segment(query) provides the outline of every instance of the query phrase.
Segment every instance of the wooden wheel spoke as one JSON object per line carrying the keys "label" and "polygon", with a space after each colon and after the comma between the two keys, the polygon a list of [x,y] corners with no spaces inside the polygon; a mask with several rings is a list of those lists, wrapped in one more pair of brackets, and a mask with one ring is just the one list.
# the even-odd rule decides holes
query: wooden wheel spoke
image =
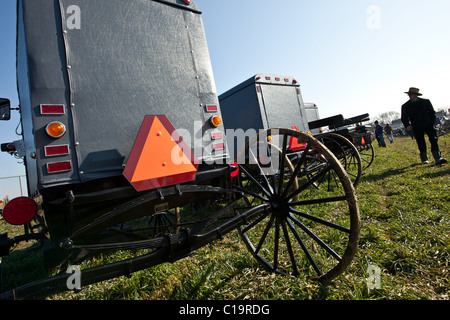
{"label": "wooden wheel spoke", "polygon": [[258,245],[255,250],[255,253],[258,254],[263,245],[269,231],[272,226],[276,216],[272,215],[269,222],[266,227],[261,238],[260,239]]}
{"label": "wooden wheel spoke", "polygon": [[[264,170],[262,168],[258,159],[254,154],[252,150],[250,148],[250,152],[254,159],[255,159],[256,163],[260,172],[260,175],[263,179],[269,189],[270,193],[269,194],[267,190],[264,191],[269,195],[274,193],[274,191],[269,181],[268,180],[267,176],[264,174]],[[261,186],[262,188],[262,185]]]}
{"label": "wooden wheel spoke", "polygon": [[307,154],[309,149],[309,143],[307,143],[305,148],[301,154],[300,158],[295,168],[293,173],[292,173],[291,177],[285,186],[282,196],[284,197],[286,196],[289,189],[292,185],[292,184],[297,177],[306,159]]}
{"label": "wooden wheel spoke", "polygon": [[268,211],[266,214],[262,215],[258,218],[243,229],[242,230],[243,233],[245,233],[252,229],[253,228],[257,225],[263,220],[266,218],[269,213]]}
{"label": "wooden wheel spoke", "polygon": [[277,194],[280,194],[282,190],[283,183],[285,172],[285,167],[287,151],[287,136],[285,133],[283,136],[283,144],[280,156],[280,172],[277,191]]}
{"label": "wooden wheel spoke", "polygon": [[298,276],[298,272],[297,265],[292,246],[289,236],[285,221],[282,221],[281,225],[282,225],[283,232],[285,237],[286,244],[288,251],[289,256],[291,261],[294,276]]}
{"label": "wooden wheel spoke", "polygon": [[[244,173],[246,177],[250,179],[260,190],[261,191],[268,197],[272,196],[271,195],[271,193],[264,188],[246,169],[242,166],[240,166],[240,170]],[[266,180],[267,182],[267,179]]]}
{"label": "wooden wheel spoke", "polygon": [[350,234],[351,230],[343,226],[333,223],[329,221],[325,220],[319,218],[308,214],[297,210],[292,208],[290,208],[290,212],[310,220],[321,224],[335,229]]}
{"label": "wooden wheel spoke", "polygon": [[290,219],[287,219],[287,223],[291,231],[299,244],[300,245],[308,260],[313,267],[317,274],[321,277],[322,273],[318,266],[314,260],[311,254],[305,245],[297,231],[292,223]]}
{"label": "wooden wheel spoke", "polygon": [[278,268],[278,259],[279,247],[279,243],[280,233],[279,235],[280,229],[280,224],[279,219],[275,219],[275,237],[274,242],[275,240],[275,245],[273,255],[273,269],[275,272]]}
{"label": "wooden wheel spoke", "polygon": [[299,194],[310,186],[320,178],[324,176],[331,170],[331,166],[330,165],[326,165],[322,170],[312,177],[305,183],[287,197],[287,199],[291,199],[297,195]]}
{"label": "wooden wheel spoke", "polygon": [[308,228],[295,217],[291,215],[290,217],[294,223],[298,226],[306,233],[317,243],[324,249],[332,256],[336,259],[336,260],[341,261],[342,259],[337,253],[322,240],[316,235]]}
{"label": "wooden wheel spoke", "polygon": [[240,186],[234,186],[235,189],[239,190],[248,195],[254,196],[253,197],[266,202],[268,201],[268,199],[255,192],[253,192],[247,189]]}
{"label": "wooden wheel spoke", "polygon": [[315,204],[321,204],[325,203],[341,201],[344,201],[348,198],[344,195],[342,196],[330,197],[313,199],[307,200],[303,200],[294,202],[290,202],[289,205],[292,206],[310,205]]}

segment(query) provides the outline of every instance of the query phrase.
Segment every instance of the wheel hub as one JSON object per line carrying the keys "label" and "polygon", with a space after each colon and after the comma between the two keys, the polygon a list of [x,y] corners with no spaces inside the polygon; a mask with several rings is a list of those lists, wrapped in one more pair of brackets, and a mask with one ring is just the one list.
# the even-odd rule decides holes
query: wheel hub
{"label": "wheel hub", "polygon": [[277,217],[282,218],[287,218],[289,214],[290,210],[289,212],[290,207],[288,202],[289,201],[284,198],[278,195],[273,195],[270,200],[271,208],[272,206],[272,211]]}

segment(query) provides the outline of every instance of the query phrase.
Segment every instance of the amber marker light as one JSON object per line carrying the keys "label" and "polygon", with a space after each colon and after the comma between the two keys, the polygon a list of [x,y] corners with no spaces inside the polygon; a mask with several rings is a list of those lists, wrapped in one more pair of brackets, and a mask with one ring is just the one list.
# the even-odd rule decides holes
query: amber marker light
{"label": "amber marker light", "polygon": [[222,122],[222,121],[221,117],[217,116],[215,116],[211,118],[211,124],[216,127],[218,127]]}
{"label": "amber marker light", "polygon": [[53,138],[58,138],[62,137],[65,133],[66,132],[66,128],[64,124],[60,122],[56,121],[49,123],[46,128],[46,131],[49,136]]}

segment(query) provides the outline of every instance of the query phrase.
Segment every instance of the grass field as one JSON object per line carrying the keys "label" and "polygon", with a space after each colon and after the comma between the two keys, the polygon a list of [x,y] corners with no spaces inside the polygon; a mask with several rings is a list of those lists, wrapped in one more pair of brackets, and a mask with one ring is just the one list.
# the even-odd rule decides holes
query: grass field
{"label": "grass field", "polygon": [[[357,189],[362,225],[359,248],[351,266],[329,286],[324,286],[301,275],[296,278],[271,274],[261,269],[244,245],[237,232],[233,232],[220,241],[202,248],[189,257],[172,264],[164,264],[133,274],[131,278],[118,278],[84,288],[78,293],[63,293],[48,298],[54,300],[81,299],[94,300],[236,300],[249,299],[266,300],[279,299],[286,300],[323,299],[332,300],[415,300],[419,299],[448,300],[450,292],[450,238],[450,164],[436,166],[432,160],[428,165],[420,164],[416,142],[403,136],[385,148],[374,146],[376,155],[372,166],[364,170],[362,180]],[[20,252],[16,251],[4,259],[3,277],[8,285],[13,285],[9,278],[22,265]],[[450,160],[450,134],[440,137],[439,143],[444,156]],[[369,281],[373,278],[369,268],[380,270],[378,288],[372,288]],[[0,232],[21,232],[0,221]]]}

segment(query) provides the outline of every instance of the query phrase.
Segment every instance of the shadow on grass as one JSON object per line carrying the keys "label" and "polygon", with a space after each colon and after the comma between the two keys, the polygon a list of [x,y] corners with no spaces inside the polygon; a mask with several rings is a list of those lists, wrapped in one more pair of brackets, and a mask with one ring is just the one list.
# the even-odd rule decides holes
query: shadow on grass
{"label": "shadow on grass", "polygon": [[25,250],[12,252],[9,256],[3,257],[1,267],[2,269],[0,275],[2,277],[1,281],[0,294],[34,281],[43,279],[48,277],[49,275],[47,271],[44,267],[43,261],[42,252],[38,247],[33,247]]}
{"label": "shadow on grass", "polygon": [[[440,177],[446,176],[450,174],[450,167],[446,167],[448,168],[445,170],[435,172],[431,173],[426,173],[421,176],[423,178],[431,178],[429,179]],[[439,165],[440,167],[444,166],[445,164],[443,165]]]}
{"label": "shadow on grass", "polygon": [[376,174],[370,174],[364,175],[364,180],[368,182],[375,182],[379,180],[382,180],[388,177],[402,174],[412,170],[419,166],[422,166],[422,164],[417,164],[417,163],[412,165],[401,168],[393,169],[389,169],[383,172]]}

